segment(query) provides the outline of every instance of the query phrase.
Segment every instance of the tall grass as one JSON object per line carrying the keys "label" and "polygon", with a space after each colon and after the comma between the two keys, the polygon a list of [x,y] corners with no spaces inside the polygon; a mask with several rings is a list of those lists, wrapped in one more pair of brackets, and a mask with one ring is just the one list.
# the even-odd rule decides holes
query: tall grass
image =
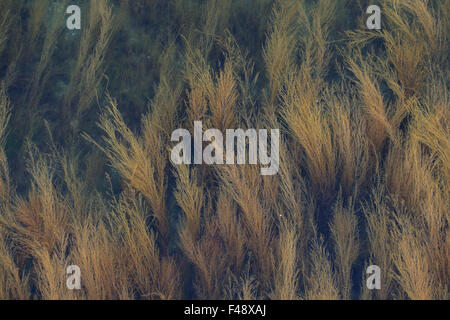
{"label": "tall grass", "polygon": [[[365,30],[365,1],[347,1],[344,9],[338,1],[198,1],[82,1],[82,31],[65,30],[65,2],[5,0],[0,5],[0,299],[448,299],[450,247],[448,230],[449,222],[450,171],[448,47],[450,21],[448,1],[382,0],[383,30]],[[279,174],[261,177],[259,165],[176,165],[170,162],[171,134],[177,127],[193,131],[193,121],[203,121],[203,129],[281,128]],[[369,290],[366,286],[366,267],[375,264],[381,268],[381,290]],[[66,269],[75,264],[81,269],[81,290],[68,290]]]}

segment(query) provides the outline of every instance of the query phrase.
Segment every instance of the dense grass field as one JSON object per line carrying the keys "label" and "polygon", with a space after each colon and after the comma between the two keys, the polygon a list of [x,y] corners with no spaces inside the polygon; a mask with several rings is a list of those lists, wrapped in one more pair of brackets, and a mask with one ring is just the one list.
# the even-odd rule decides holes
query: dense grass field
{"label": "dense grass field", "polygon": [[[449,73],[450,0],[100,0],[0,0],[0,299],[449,299],[450,259],[450,116]],[[193,132],[193,121],[201,121],[205,129],[276,128],[280,130],[279,171],[274,175],[260,175],[260,165],[175,165],[170,158],[172,132],[181,127]],[[381,7],[382,30],[368,30],[366,8],[373,3]],[[81,7],[81,29],[70,30],[66,25],[68,5]],[[67,266],[77,265],[81,272],[81,289],[70,290],[67,285]],[[368,265],[380,267],[381,289],[369,290],[366,285]]]}

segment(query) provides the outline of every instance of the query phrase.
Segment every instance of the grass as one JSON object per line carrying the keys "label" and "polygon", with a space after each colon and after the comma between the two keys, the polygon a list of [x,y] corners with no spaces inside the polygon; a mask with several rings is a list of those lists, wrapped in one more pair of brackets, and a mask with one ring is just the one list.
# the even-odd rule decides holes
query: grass
{"label": "grass", "polygon": [[[70,31],[65,28],[65,2],[57,4],[47,0],[19,1],[8,0],[0,2],[0,299],[376,299],[448,299],[450,165],[448,48],[450,27],[449,4],[447,0],[380,0],[383,20],[381,31],[365,30],[365,1],[347,1],[345,8],[335,1],[207,0],[77,1],[82,10],[82,31]],[[276,176],[261,176],[259,165],[174,165],[170,160],[172,131],[181,127],[193,131],[193,121],[202,121],[204,129],[281,128],[280,167]],[[381,290],[366,289],[366,267],[374,263],[381,268]],[[81,270],[81,290],[67,290],[67,266],[76,264]]]}

